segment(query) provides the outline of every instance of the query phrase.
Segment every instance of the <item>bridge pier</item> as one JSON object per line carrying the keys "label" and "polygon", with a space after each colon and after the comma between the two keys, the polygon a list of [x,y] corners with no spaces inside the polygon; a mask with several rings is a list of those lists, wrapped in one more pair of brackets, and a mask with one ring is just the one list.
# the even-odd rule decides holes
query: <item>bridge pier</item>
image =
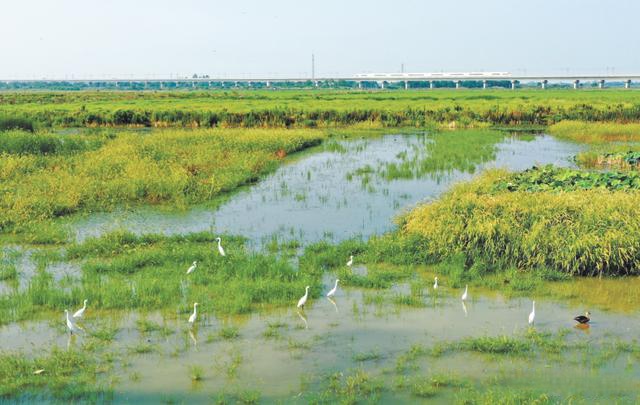
{"label": "bridge pier", "polygon": [[266,83],[266,87],[269,88],[271,87],[271,85],[270,81],[267,81]]}
{"label": "bridge pier", "polygon": [[383,81],[380,82],[381,89],[383,89],[384,91],[385,87],[385,82]]}
{"label": "bridge pier", "polygon": [[598,86],[601,89],[603,89],[605,84],[605,80],[601,79],[600,81],[599,79]]}
{"label": "bridge pier", "polygon": [[548,85],[548,80],[545,79],[541,81],[541,87],[543,90],[546,89],[547,83]]}
{"label": "bridge pier", "polygon": [[483,80],[482,83],[482,87],[483,89],[487,89],[488,83],[488,81],[487,80]]}
{"label": "bridge pier", "polygon": [[573,84],[573,88],[576,89],[578,89],[580,84],[580,81],[576,79],[577,80],[574,80]]}
{"label": "bridge pier", "polygon": [[160,89],[162,89],[164,88],[164,83],[162,82],[160,82],[160,87],[159,85]]}
{"label": "bridge pier", "polygon": [[196,86],[196,82],[194,81],[192,81],[192,88],[195,88]]}
{"label": "bridge pier", "polygon": [[358,87],[358,89],[362,89],[362,81],[358,81],[357,83]]}
{"label": "bridge pier", "polygon": [[239,86],[238,81],[235,81],[234,84],[234,85],[237,89]]}
{"label": "bridge pier", "polygon": [[405,81],[404,84],[405,91],[406,90],[410,89],[409,88],[409,81]]}
{"label": "bridge pier", "polygon": [[460,89],[461,83],[461,81],[460,80],[456,80],[455,83],[455,87],[456,89]]}
{"label": "bridge pier", "polygon": [[515,90],[516,88],[516,80],[511,80],[511,90]]}
{"label": "bridge pier", "polygon": [[177,80],[175,83],[175,87],[178,88],[179,87],[179,83]]}
{"label": "bridge pier", "polygon": [[430,89],[434,89],[434,83],[433,81],[429,81],[429,87]]}
{"label": "bridge pier", "polygon": [[629,89],[631,86],[631,80],[626,80],[625,83],[625,89]]}
{"label": "bridge pier", "polygon": [[115,87],[118,88],[119,88],[119,84],[117,80],[115,83]]}

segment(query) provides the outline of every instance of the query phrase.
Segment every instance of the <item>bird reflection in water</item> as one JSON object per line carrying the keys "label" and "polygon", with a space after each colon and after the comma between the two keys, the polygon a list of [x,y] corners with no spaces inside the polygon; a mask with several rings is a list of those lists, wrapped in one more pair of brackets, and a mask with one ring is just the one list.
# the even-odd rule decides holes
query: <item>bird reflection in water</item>
{"label": "bird reflection in water", "polygon": [[580,330],[586,334],[590,334],[590,325],[586,323],[584,324],[579,324],[575,325],[575,328]]}
{"label": "bird reflection in water", "polygon": [[468,311],[466,305],[464,301],[462,301],[462,307],[466,318],[468,315]]}
{"label": "bird reflection in water", "polygon": [[305,327],[305,329],[308,329],[308,325],[307,320],[302,314],[300,311],[297,311],[297,313],[300,318],[304,323]]}
{"label": "bird reflection in water", "polygon": [[191,329],[189,329],[188,332],[191,339],[193,343],[196,350],[197,351],[198,340],[197,339],[197,331],[193,332],[195,331]]}
{"label": "bird reflection in water", "polygon": [[336,302],[331,297],[327,297],[327,300],[331,302],[335,309],[336,313],[340,313],[339,312]]}

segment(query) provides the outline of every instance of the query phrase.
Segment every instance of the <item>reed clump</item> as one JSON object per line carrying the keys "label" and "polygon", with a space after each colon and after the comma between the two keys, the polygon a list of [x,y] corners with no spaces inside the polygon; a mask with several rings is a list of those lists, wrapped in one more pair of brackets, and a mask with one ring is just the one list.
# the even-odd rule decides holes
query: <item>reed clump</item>
{"label": "reed clump", "polygon": [[149,204],[168,203],[179,205],[208,201],[243,184],[255,181],[276,167],[285,155],[319,143],[327,135],[321,131],[255,130],[169,130],[146,134],[127,132],[114,135],[109,140],[104,137],[28,134],[12,132],[0,135],[0,230],[8,230],[35,222],[67,215],[80,211],[110,210],[115,207],[130,204]]}
{"label": "reed clump", "polygon": [[493,170],[471,182],[458,185],[437,202],[420,206],[403,218],[401,235],[419,237],[421,241],[413,246],[430,253],[432,261],[442,260],[457,254],[464,254],[468,261],[482,260],[492,268],[512,266],[523,269],[547,268],[573,275],[620,275],[637,274],[640,262],[640,192],[634,189],[612,190],[606,188],[576,189],[565,191],[561,189],[543,190],[538,189],[509,191],[496,189],[496,185],[508,183],[514,175],[500,170]]}

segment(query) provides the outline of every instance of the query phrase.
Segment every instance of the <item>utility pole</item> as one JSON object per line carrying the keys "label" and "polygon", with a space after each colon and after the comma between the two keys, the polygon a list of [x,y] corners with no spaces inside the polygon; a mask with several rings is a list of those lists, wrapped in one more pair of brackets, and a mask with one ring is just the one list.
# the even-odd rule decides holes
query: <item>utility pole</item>
{"label": "utility pole", "polygon": [[312,67],[311,75],[312,81],[315,80],[315,58],[313,53],[312,52],[312,57],[311,61]]}
{"label": "utility pole", "polygon": [[401,73],[404,73],[404,63],[401,63]]}

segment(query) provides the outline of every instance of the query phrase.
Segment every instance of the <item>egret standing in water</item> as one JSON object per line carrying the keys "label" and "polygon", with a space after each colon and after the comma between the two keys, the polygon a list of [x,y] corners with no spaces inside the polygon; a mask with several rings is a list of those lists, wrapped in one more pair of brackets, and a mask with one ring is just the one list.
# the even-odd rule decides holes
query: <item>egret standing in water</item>
{"label": "egret standing in water", "polygon": [[197,261],[194,261],[192,264],[191,268],[190,266],[186,273],[187,275],[192,273],[196,269],[197,265]]}
{"label": "egret standing in water", "polygon": [[433,289],[436,290],[438,287],[438,279],[437,275],[434,279]]}
{"label": "egret standing in water", "polygon": [[88,300],[86,298],[84,301],[83,307],[77,311],[73,314],[73,318],[77,319],[78,318],[82,318],[86,309]]}
{"label": "egret standing in water", "polygon": [[226,256],[225,252],[222,246],[221,245],[221,238],[219,237],[216,238],[218,250],[221,256]]}
{"label": "egret standing in water", "polygon": [[189,318],[188,321],[191,327],[195,323],[197,315],[197,306],[200,305],[196,302],[195,301],[193,312]]}
{"label": "egret standing in water", "polygon": [[337,279],[336,279],[334,288],[328,292],[326,296],[329,297],[333,297],[335,294],[337,290],[338,282],[341,280]]}
{"label": "egret standing in water", "polygon": [[76,325],[72,318],[70,318],[69,311],[65,309],[66,323],[67,327],[69,330],[71,334],[78,333],[82,330],[81,328]]}
{"label": "egret standing in water", "polygon": [[463,300],[461,301],[466,301],[468,297],[468,285],[466,285],[465,288],[465,290],[461,298]]}
{"label": "egret standing in water", "polygon": [[301,308],[304,309],[304,305],[306,304],[308,296],[309,286],[306,286],[305,293],[306,294],[302,297],[301,297],[299,301],[298,300],[297,308]]}
{"label": "egret standing in water", "polygon": [[530,314],[529,315],[528,321],[529,325],[533,325],[535,318],[535,301],[533,301],[532,306],[532,310]]}

